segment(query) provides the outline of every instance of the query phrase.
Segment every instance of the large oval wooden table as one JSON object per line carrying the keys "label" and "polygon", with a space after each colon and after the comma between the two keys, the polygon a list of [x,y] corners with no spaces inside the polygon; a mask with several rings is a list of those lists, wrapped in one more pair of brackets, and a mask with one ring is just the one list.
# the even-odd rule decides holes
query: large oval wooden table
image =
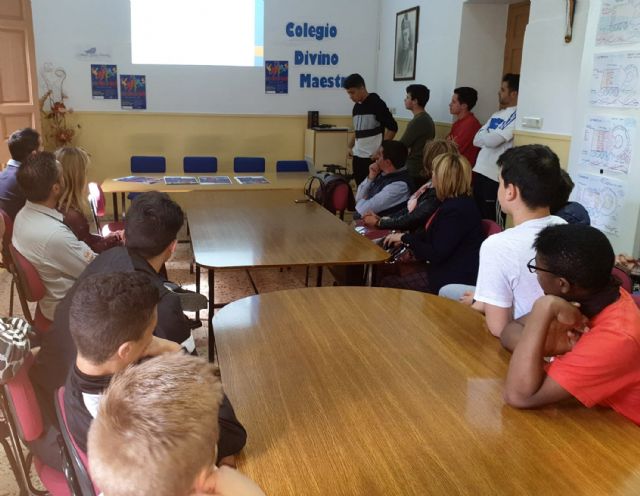
{"label": "large oval wooden table", "polygon": [[500,494],[563,495],[640,495],[640,428],[612,411],[599,408],[588,409],[574,402],[532,411],[519,411],[503,404],[502,392],[509,356],[484,328],[481,316],[458,303],[415,292],[382,288],[328,287],[283,291],[254,296],[231,303],[216,314],[214,325],[224,386],[248,434],[248,441],[238,467],[258,482],[270,496],[411,495],[496,495]]}

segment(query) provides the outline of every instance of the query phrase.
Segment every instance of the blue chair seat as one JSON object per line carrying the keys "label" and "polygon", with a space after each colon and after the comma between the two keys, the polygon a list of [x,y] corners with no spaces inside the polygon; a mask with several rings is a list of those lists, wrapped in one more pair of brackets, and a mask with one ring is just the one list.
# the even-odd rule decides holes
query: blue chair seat
{"label": "blue chair seat", "polygon": [[187,156],[183,158],[183,169],[185,173],[195,173],[199,174],[206,173],[217,173],[217,157],[201,156]]}
{"label": "blue chair seat", "polygon": [[234,157],[234,173],[265,173],[265,159],[261,157]]}
{"label": "blue chair seat", "polygon": [[308,172],[308,165],[306,161],[302,160],[281,160],[276,162],[276,172]]}

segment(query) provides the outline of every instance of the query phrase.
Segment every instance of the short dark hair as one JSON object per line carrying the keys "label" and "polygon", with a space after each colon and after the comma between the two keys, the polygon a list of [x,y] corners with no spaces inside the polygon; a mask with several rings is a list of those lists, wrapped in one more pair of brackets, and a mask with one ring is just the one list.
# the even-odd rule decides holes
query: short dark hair
{"label": "short dark hair", "polygon": [[366,87],[365,82],[362,76],[358,73],[354,73],[346,77],[343,81],[343,89],[357,88]]}
{"label": "short dark hair", "polygon": [[406,87],[406,93],[410,95],[412,99],[417,99],[419,107],[425,107],[429,100],[430,96],[430,91],[428,87],[424,85],[420,84],[412,84]]}
{"label": "short dark hair", "polygon": [[15,131],[11,134],[7,142],[12,159],[22,163],[33,151],[37,151],[40,145],[40,136],[38,132],[30,127]]}
{"label": "short dark hair", "polygon": [[381,146],[384,158],[390,160],[396,169],[402,168],[405,164],[408,154],[408,150],[405,144],[399,141],[389,140],[385,140],[381,142]]}
{"label": "short dark hair", "polygon": [[557,190],[556,195],[550,207],[551,212],[553,213],[557,211],[567,204],[569,200],[570,195],[574,188],[574,184],[568,172],[561,168],[560,173],[560,181]]}
{"label": "short dark hair", "polygon": [[16,176],[17,181],[27,200],[34,202],[41,202],[47,200],[54,185],[60,182],[61,172],[53,153],[44,151],[28,155],[26,159],[18,169]]}
{"label": "short dark hair", "polygon": [[101,364],[107,361],[123,343],[130,341],[139,341],[150,322],[159,299],[159,291],[146,274],[139,272],[114,272],[89,275],[79,282],[72,297],[69,313],[69,328],[79,354],[93,363]]}
{"label": "short dark hair", "polygon": [[184,222],[184,214],[180,206],[165,193],[153,191],[141,194],[135,198],[127,212],[125,220],[125,246],[142,257],[146,259],[159,255],[170,243],[176,239],[178,233]]}
{"label": "short dark hair", "polygon": [[540,231],[534,243],[534,248],[539,256],[544,260],[545,268],[557,275],[565,278],[571,283],[576,285],[585,290],[595,293],[605,288],[611,280],[611,274],[615,260],[614,250],[606,236],[599,230],[590,226],[574,224],[551,225]]}
{"label": "short dark hair", "polygon": [[503,76],[502,81],[502,82],[506,82],[508,87],[510,91],[515,92],[513,91],[518,92],[519,90],[519,84],[520,74],[508,73]]}
{"label": "short dark hair", "polygon": [[532,144],[515,147],[507,150],[498,159],[497,164],[501,167],[500,174],[505,186],[512,185],[517,187],[524,203],[530,208],[549,207],[554,203],[557,196],[558,185],[561,181],[559,160],[556,154],[546,145]]}
{"label": "short dark hair", "polygon": [[478,91],[471,87],[459,87],[454,90],[454,94],[458,95],[458,102],[461,104],[466,104],[469,111],[476,105],[478,97]]}

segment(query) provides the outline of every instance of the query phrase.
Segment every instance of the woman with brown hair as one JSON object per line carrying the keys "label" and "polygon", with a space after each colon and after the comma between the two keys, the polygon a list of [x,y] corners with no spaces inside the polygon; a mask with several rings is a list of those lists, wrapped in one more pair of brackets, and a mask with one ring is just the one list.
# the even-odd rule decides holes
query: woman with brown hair
{"label": "woman with brown hair", "polygon": [[405,208],[391,217],[380,217],[373,213],[366,213],[363,218],[364,226],[385,230],[411,231],[423,227],[427,220],[439,206],[440,202],[437,198],[431,181],[432,173],[432,163],[435,157],[444,153],[457,153],[457,146],[453,141],[445,139],[436,139],[426,143],[423,153],[423,173],[427,182],[410,197]]}
{"label": "woman with brown hair", "polygon": [[87,193],[87,170],[90,160],[88,154],[80,148],[70,147],[62,147],[55,152],[56,158],[61,165],[64,183],[64,191],[58,203],[58,209],[64,216],[63,222],[70,228],[78,239],[86,243],[94,252],[99,253],[115,246],[123,245],[122,232],[114,232],[105,237],[90,232],[89,223],[84,213],[88,210]]}
{"label": "woman with brown hair", "polygon": [[382,281],[384,286],[412,289],[437,294],[441,287],[449,283],[464,281],[464,284],[475,284],[478,270],[480,246],[485,238],[482,227],[480,213],[474,200],[471,195],[471,167],[467,159],[456,153],[446,153],[436,157],[433,161],[433,172],[432,181],[437,197],[441,204],[426,223],[425,227],[412,233],[395,233],[386,237],[384,242],[385,246],[403,245],[410,250],[416,260],[425,262],[424,269],[405,276],[391,276]]}

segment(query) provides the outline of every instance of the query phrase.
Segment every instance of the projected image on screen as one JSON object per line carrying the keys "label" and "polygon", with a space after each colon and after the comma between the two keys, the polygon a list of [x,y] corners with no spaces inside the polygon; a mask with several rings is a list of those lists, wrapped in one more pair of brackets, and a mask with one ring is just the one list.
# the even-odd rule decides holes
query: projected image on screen
{"label": "projected image on screen", "polygon": [[132,64],[194,65],[263,66],[264,10],[264,0],[179,0],[130,0],[131,10],[131,30]]}

